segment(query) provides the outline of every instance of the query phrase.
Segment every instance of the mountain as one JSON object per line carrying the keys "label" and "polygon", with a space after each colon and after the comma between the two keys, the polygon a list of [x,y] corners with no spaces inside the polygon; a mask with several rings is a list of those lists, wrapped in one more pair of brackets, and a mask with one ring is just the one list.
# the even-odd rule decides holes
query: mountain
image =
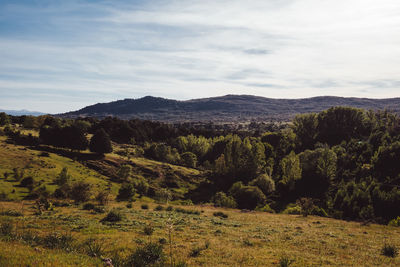
{"label": "mountain", "polygon": [[45,115],[46,113],[39,112],[35,111],[31,111],[23,109],[24,110],[4,110],[0,109],[0,112],[3,112],[9,115],[17,116],[28,115],[36,116]]}
{"label": "mountain", "polygon": [[114,116],[125,119],[137,118],[171,122],[202,121],[227,122],[257,120],[255,121],[268,120],[275,120],[286,121],[291,119],[295,115],[301,113],[319,112],[334,106],[347,106],[366,109],[378,110],[382,110],[386,109],[400,114],[400,98],[380,99],[356,98],[350,98],[327,96],[316,97],[300,99],[275,99],[249,95],[227,95],[225,96],[181,101],[149,96],[137,99],[127,99],[115,101],[107,103],[100,103],[86,107],[76,111],[60,114],[63,117],[99,117]]}

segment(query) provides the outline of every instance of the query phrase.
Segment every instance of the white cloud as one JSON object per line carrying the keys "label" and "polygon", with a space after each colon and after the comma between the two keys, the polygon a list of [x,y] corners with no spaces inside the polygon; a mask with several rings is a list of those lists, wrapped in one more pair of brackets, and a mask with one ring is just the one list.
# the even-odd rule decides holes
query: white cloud
{"label": "white cloud", "polygon": [[[400,2],[393,0],[350,0],[346,1],[320,0],[272,0],[268,1],[147,1],[143,4],[128,5],[112,1],[115,5],[88,3],[78,1],[38,8],[33,6],[9,6],[5,18],[11,29],[17,16],[36,23],[37,28],[19,24],[20,32],[13,33],[0,31],[0,92],[5,95],[0,102],[2,108],[27,108],[46,99],[50,104],[54,98],[76,99],[83,106],[98,101],[108,101],[128,97],[140,97],[148,94],[172,98],[185,99],[229,94],[251,94],[279,98],[333,95],[369,97],[399,97],[400,88],[398,73],[400,66]],[[76,104],[47,105],[49,112],[60,112],[76,108]],[[29,91],[30,98],[19,97],[19,101],[11,101],[19,92],[22,96]],[[41,93],[36,98],[34,93],[38,89]]]}

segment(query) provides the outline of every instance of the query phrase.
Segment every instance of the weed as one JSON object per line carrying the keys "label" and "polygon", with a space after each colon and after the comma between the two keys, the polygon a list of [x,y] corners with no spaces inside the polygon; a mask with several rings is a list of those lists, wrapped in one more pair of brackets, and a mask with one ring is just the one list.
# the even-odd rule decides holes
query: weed
{"label": "weed", "polygon": [[142,267],[154,265],[159,264],[157,265],[162,265],[165,261],[165,255],[163,251],[163,247],[161,244],[153,243],[148,243],[141,247],[137,248],[134,253],[128,256],[127,262],[126,262],[128,266]]}
{"label": "weed", "polygon": [[154,227],[150,225],[148,225],[144,227],[144,234],[148,235],[148,236],[152,235],[154,231]]}
{"label": "weed", "polygon": [[388,257],[395,258],[399,253],[399,249],[395,246],[391,244],[384,244],[383,248],[381,250],[381,254]]}
{"label": "weed", "polygon": [[287,256],[282,256],[279,261],[279,266],[282,267],[287,267],[291,265],[294,261],[295,260],[291,259]]}
{"label": "weed", "polygon": [[89,239],[85,241],[84,246],[86,254],[92,257],[101,257],[103,254],[104,256],[104,248],[102,243],[93,238],[89,238]]}

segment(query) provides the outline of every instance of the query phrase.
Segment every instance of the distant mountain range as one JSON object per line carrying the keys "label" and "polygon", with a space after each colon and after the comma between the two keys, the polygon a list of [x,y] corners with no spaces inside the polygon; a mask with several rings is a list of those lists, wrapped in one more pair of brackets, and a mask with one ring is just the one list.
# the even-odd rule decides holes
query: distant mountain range
{"label": "distant mountain range", "polygon": [[149,96],[137,99],[127,99],[115,101],[107,103],[100,103],[86,107],[76,111],[60,114],[63,117],[100,117],[113,116],[125,119],[129,119],[136,118],[170,122],[186,122],[203,121],[224,122],[247,121],[251,120],[260,121],[270,120],[283,121],[289,120],[297,114],[304,113],[319,112],[334,106],[347,106],[366,109],[378,110],[382,110],[386,109],[400,114],[400,98],[379,99],[357,98],[350,98],[327,96],[316,97],[300,99],[275,99],[249,95],[227,95],[225,96],[181,101]]}
{"label": "distant mountain range", "polygon": [[39,112],[35,111],[24,110],[4,110],[0,109],[0,112],[3,112],[10,115],[16,116],[29,115],[36,116],[45,115],[46,113]]}

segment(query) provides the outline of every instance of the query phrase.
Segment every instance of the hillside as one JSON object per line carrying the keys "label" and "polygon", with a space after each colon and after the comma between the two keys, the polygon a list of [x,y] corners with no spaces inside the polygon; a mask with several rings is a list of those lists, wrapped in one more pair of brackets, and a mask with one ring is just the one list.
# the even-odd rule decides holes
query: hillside
{"label": "hillside", "polygon": [[210,121],[219,122],[238,121],[261,120],[279,120],[288,121],[297,114],[304,113],[319,112],[334,106],[347,106],[366,109],[379,110],[387,109],[397,113],[400,113],[400,98],[381,99],[351,98],[325,96],[300,99],[276,99],[247,95],[228,95],[220,97],[206,98],[181,101],[148,96],[137,99],[127,99],[106,103],[100,103],[83,108],[79,110],[59,115],[65,117],[84,117],[88,116],[99,117],[114,116],[125,119],[135,118],[174,122],[195,121]]}

